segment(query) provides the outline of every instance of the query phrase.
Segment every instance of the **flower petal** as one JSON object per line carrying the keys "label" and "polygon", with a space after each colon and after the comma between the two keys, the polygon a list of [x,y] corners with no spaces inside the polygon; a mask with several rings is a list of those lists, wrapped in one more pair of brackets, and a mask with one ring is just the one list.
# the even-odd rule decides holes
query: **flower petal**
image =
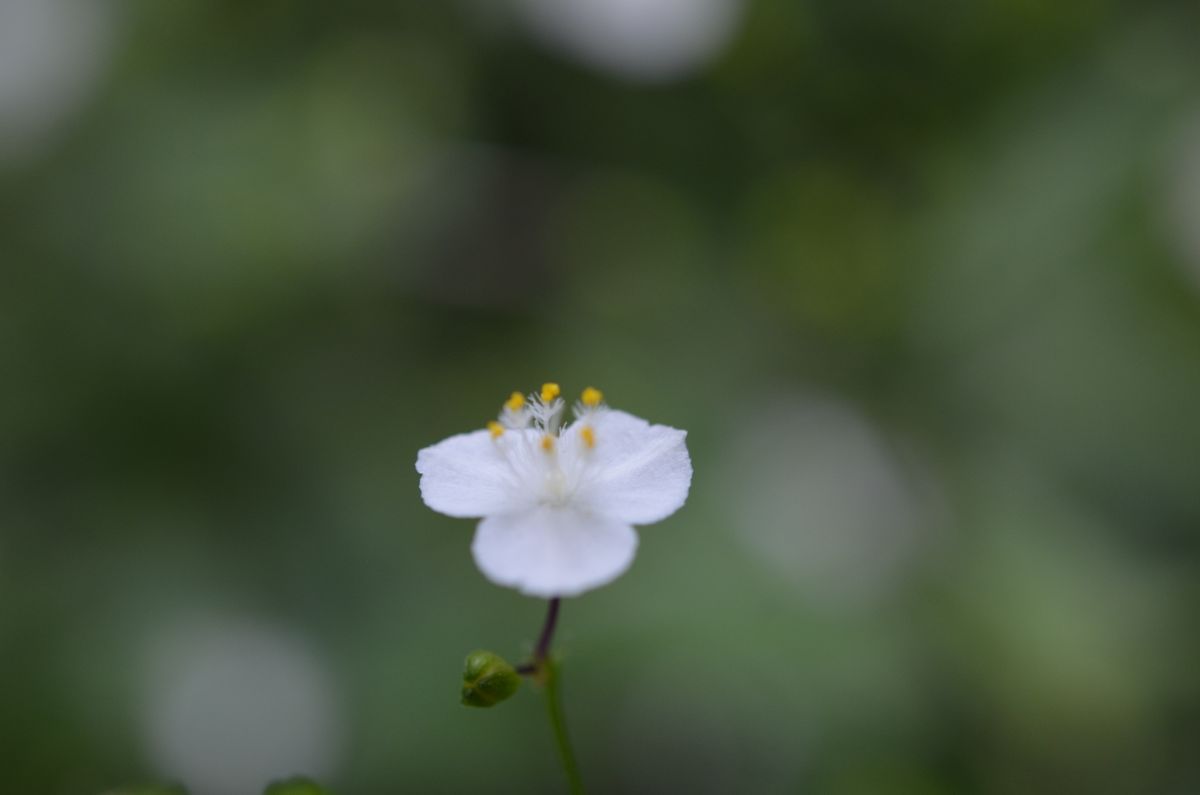
{"label": "flower petal", "polygon": [[687,498],[693,471],[685,441],[687,432],[662,425],[654,425],[624,412],[608,410],[593,418],[595,448],[577,454],[592,457],[588,464],[590,475],[580,485],[577,497],[594,511],[631,524],[649,524],[668,517],[682,506]]}
{"label": "flower petal", "polygon": [[476,517],[523,508],[522,498],[527,492],[489,431],[483,430],[450,437],[419,452],[415,468],[421,474],[420,485],[423,501],[434,510],[453,517]]}
{"label": "flower petal", "polygon": [[631,565],[638,543],[637,533],[629,525],[610,518],[566,508],[555,508],[542,506],[528,511],[485,518],[479,525],[472,546],[473,555],[480,570],[491,580],[500,585],[516,588],[527,595],[549,598],[564,596],[574,596],[612,581]]}

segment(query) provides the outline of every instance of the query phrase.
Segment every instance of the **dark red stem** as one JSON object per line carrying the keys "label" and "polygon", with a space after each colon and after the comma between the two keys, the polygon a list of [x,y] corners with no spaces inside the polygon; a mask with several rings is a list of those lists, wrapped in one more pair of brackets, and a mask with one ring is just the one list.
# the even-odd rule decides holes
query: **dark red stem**
{"label": "dark red stem", "polygon": [[548,656],[551,644],[556,627],[561,601],[558,597],[549,600],[548,610],[542,632],[534,653],[535,661],[541,662]]}
{"label": "dark red stem", "polygon": [[533,661],[519,666],[515,669],[519,674],[530,675],[538,672],[549,655],[551,645],[555,631],[560,607],[561,599],[556,597],[549,600],[547,613],[541,634],[535,648]]}

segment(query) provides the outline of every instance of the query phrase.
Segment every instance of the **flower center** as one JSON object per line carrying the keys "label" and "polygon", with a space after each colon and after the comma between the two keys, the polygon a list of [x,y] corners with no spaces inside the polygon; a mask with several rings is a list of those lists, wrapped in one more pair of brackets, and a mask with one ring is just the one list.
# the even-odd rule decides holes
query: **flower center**
{"label": "flower center", "polygon": [[543,504],[555,507],[562,507],[568,504],[572,495],[572,491],[569,487],[568,480],[564,472],[556,467],[545,473],[543,481],[543,491],[541,500]]}
{"label": "flower center", "polygon": [[[591,420],[605,409],[602,392],[594,387],[587,387],[574,407],[577,423],[564,427],[562,420],[565,406],[559,385],[550,381],[527,397],[516,391],[504,402],[498,420],[490,421],[487,426],[491,436],[508,461],[518,479],[534,491],[539,504],[555,507],[568,505],[587,470],[592,453],[598,442],[598,434]],[[578,439],[565,440],[567,433],[578,433]],[[532,430],[541,431],[540,435],[531,434]]]}

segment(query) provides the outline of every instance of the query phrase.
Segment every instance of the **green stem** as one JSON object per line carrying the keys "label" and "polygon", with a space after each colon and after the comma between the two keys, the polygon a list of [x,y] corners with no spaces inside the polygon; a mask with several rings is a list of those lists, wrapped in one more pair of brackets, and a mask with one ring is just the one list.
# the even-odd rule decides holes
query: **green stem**
{"label": "green stem", "polygon": [[584,795],[585,791],[570,742],[560,701],[557,664],[548,656],[543,659],[543,668],[546,693],[546,703],[560,758],[567,777],[572,795]]}

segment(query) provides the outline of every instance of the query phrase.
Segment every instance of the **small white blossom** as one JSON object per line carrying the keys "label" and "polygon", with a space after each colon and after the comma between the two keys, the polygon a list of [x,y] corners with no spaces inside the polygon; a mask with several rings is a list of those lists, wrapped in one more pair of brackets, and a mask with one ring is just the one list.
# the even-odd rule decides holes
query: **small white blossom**
{"label": "small white blossom", "polygon": [[492,582],[544,598],[573,596],[611,582],[631,565],[639,539],[632,526],[654,523],[668,517],[685,503],[693,471],[685,442],[686,432],[660,425],[606,407],[599,391],[589,387],[575,406],[575,422],[563,425],[564,404],[557,384],[548,384],[527,399],[515,392],[487,429],[453,436],[419,452],[416,465],[423,499],[431,509],[455,517],[481,517],[471,549],[478,567]]}

